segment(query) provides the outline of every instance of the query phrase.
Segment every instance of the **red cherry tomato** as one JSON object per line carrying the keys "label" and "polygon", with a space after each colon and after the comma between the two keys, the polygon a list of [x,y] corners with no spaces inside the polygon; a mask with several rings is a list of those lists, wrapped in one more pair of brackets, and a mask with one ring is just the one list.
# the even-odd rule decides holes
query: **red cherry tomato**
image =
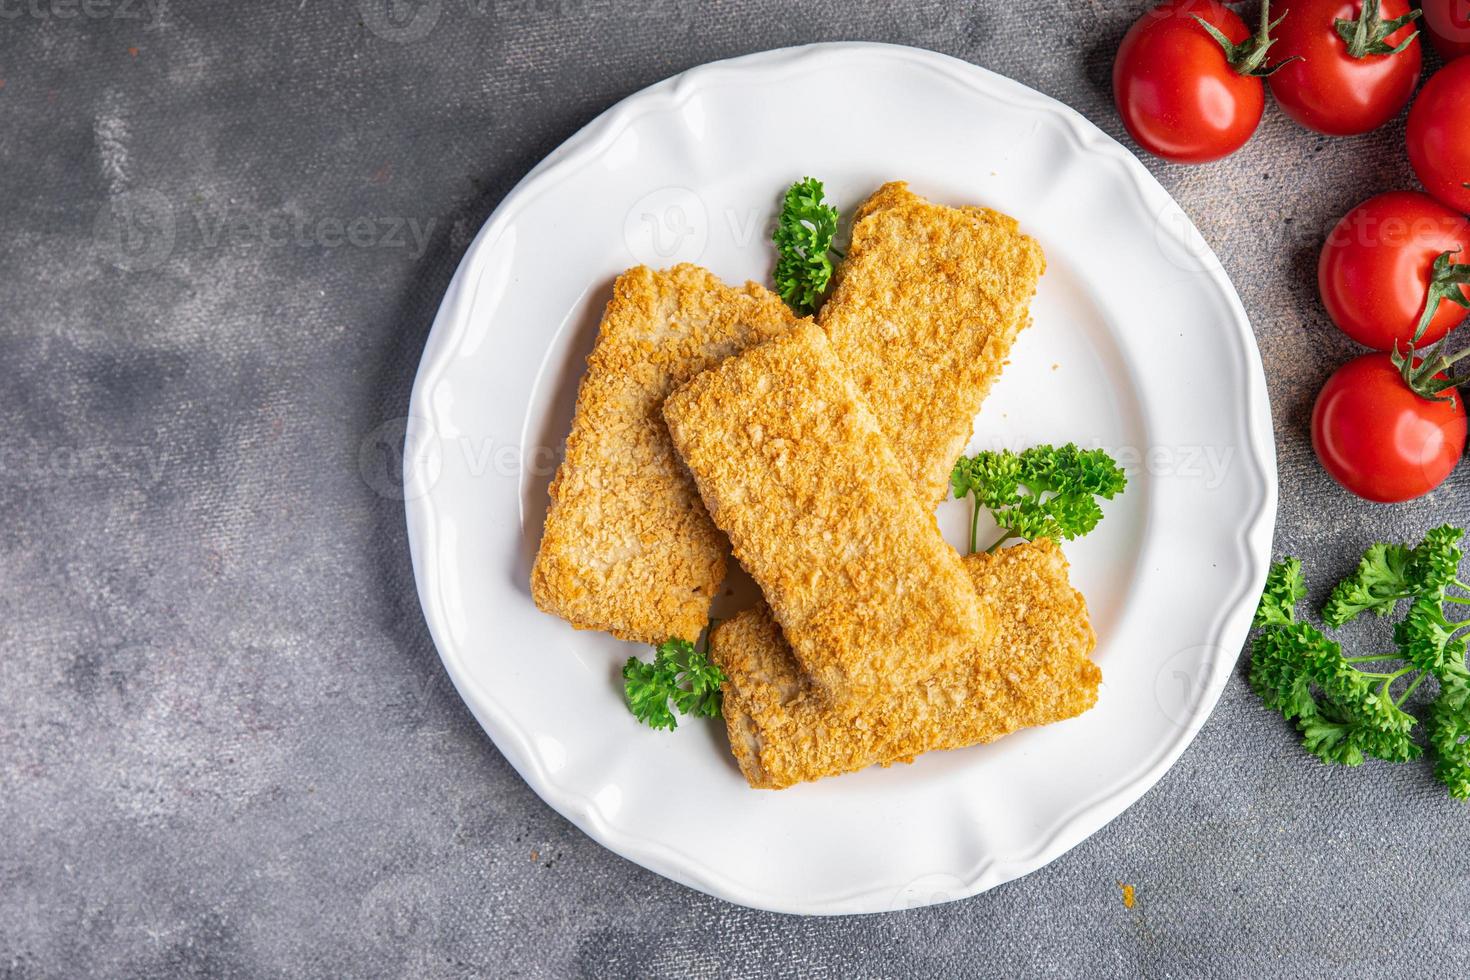
{"label": "red cherry tomato", "polygon": [[[1380,31],[1379,44],[1356,50],[1338,33],[1337,21],[1358,21],[1364,8],[1364,0],[1288,0],[1289,9],[1275,32],[1277,43],[1270,56],[1283,61],[1297,57],[1268,78],[1271,91],[1286,114],[1313,131],[1335,136],[1356,135],[1376,129],[1395,117],[1410,101],[1422,70],[1422,51],[1413,25],[1407,24],[1391,32]],[[1382,0],[1378,8],[1383,22],[1394,21],[1411,13],[1408,0]],[[1382,53],[1385,47],[1394,48],[1407,40],[1409,46],[1395,54]]]}
{"label": "red cherry tomato", "polygon": [[1239,149],[1256,130],[1264,110],[1264,86],[1260,78],[1239,73],[1231,64],[1222,45],[1205,30],[1196,17],[1213,25],[1234,43],[1242,43],[1252,36],[1242,19],[1216,0],[1170,0],[1141,17],[1123,39],[1115,60],[1113,76],[1115,103],[1128,131],[1141,146],[1157,156],[1177,162],[1196,163],[1219,159]]}
{"label": "red cherry tomato", "polygon": [[1462,58],[1451,62],[1434,75],[1424,87],[1409,115],[1407,136],[1409,157],[1414,170],[1428,192],[1442,202],[1462,212],[1470,212],[1470,147],[1470,59]]}
{"label": "red cherry tomato", "polygon": [[1423,11],[1422,24],[1434,47],[1447,62],[1470,53],[1470,0],[1422,0],[1421,6]]}
{"label": "red cherry tomato", "polygon": [[1347,490],[1368,500],[1387,503],[1400,502],[1419,497],[1439,486],[1459,462],[1466,442],[1467,426],[1463,402],[1453,388],[1444,394],[1456,396],[1453,401],[1433,401],[1420,397],[1407,386],[1388,354],[1371,353],[1348,362],[1329,378],[1318,396],[1312,416],[1312,442],[1317,455],[1328,473]]}
{"label": "red cherry tomato", "polygon": [[[1321,297],[1333,322],[1359,343],[1384,351],[1393,350],[1396,342],[1409,344],[1426,305],[1435,259],[1444,253],[1470,248],[1470,221],[1420,192],[1391,192],[1367,200],[1348,213],[1328,236],[1320,257],[1318,274]],[[1466,317],[1465,309],[1443,298],[1417,346],[1421,350],[1443,337]],[[1470,261],[1470,249],[1456,259]],[[1460,286],[1461,291],[1470,298],[1470,287]]]}

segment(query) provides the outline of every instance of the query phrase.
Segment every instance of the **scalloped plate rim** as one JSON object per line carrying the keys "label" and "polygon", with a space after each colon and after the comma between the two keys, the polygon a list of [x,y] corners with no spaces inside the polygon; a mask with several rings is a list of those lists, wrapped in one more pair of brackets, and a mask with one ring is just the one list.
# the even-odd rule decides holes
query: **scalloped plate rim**
{"label": "scalloped plate rim", "polygon": [[[872,56],[887,57],[932,70],[981,95],[1026,101],[1029,108],[1060,118],[1082,153],[1100,156],[1114,166],[1121,165],[1143,207],[1151,197],[1173,198],[1130,152],[1068,105],[977,65],[924,49],[873,42],[828,42],[759,52],[695,67],[636,92],[604,111],[537,164],[502,200],[465,252],[430,331],[413,387],[408,417],[429,419],[435,415],[426,393],[448,364],[474,291],[466,284],[479,260],[531,197],[555,186],[559,173],[583,164],[636,118],[676,106],[724,74],[796,66],[813,59]],[[869,884],[815,901],[765,893],[717,874],[694,858],[651,838],[624,831],[606,819],[592,798],[557,784],[529,749],[529,736],[491,694],[475,688],[445,636],[437,573],[428,557],[435,551],[431,496],[405,501],[408,536],[419,597],[437,651],[459,693],[483,728],[533,791],[590,837],[622,856],[686,886],[749,907],[796,914],[836,915],[882,911],[872,900],[903,887],[902,881]],[[1239,333],[1250,415],[1244,428],[1261,476],[1251,516],[1238,541],[1243,556],[1240,589],[1222,606],[1211,631],[1221,651],[1239,650],[1267,570],[1276,508],[1275,453],[1263,370],[1249,322],[1238,296],[1213,251],[1200,241],[1190,244],[1212,286],[1219,291]],[[1189,746],[1217,703],[1238,656],[1223,653],[1215,658],[1190,722],[1119,787],[1081,803],[1051,824],[1028,854],[1006,859],[988,855],[963,875],[940,869],[911,876],[944,875],[962,879],[961,897],[972,896],[1044,866],[1102,828],[1152,787]],[[1171,233],[1183,244],[1183,230]]]}

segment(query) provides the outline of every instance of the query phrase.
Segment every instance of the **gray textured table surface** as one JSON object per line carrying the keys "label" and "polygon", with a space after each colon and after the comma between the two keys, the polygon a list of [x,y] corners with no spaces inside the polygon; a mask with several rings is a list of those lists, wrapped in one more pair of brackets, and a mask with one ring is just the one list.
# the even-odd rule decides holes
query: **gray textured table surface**
{"label": "gray textured table surface", "polygon": [[[0,636],[0,976],[584,976],[1301,975],[1464,974],[1470,964],[1470,866],[1463,839],[1470,811],[1448,801],[1421,764],[1331,771],[1307,758],[1235,675],[1200,738],[1141,803],[1051,866],[973,900],[899,914],[822,921],[752,912],[683,889],[605,851],[539,802],[482,734],[444,677],[416,604],[399,503],[364,479],[360,455],[400,419],[431,317],[467,242],[506,191],[543,155],[616,99],[688,66],[760,49],[826,39],[879,39],[934,48],[991,68],[1068,102],[1110,133],[1122,135],[1107,92],[1112,50],[1142,3],[878,3],[637,0],[432,0],[421,7],[317,3],[15,0],[0,7]],[[1271,112],[1256,140],[1230,161],[1194,170],[1146,161],[1216,246],[1252,317],[1271,385],[1282,492],[1276,549],[1311,557],[1322,579],[1345,570],[1368,541],[1470,516],[1465,467],[1430,499],[1390,509],[1354,502],[1324,478],[1305,430],[1316,387],[1355,348],[1324,321],[1311,275],[1322,229],[1369,192],[1412,185],[1398,123],[1369,138],[1328,142]],[[132,250],[120,253],[114,219],[124,204],[138,218]],[[1136,887],[1137,905],[1125,909],[1118,882]]]}

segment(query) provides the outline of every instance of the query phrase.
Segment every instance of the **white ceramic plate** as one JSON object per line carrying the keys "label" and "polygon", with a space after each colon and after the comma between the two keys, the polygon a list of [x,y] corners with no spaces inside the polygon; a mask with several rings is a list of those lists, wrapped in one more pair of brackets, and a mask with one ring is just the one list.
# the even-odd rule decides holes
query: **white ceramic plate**
{"label": "white ceramic plate", "polygon": [[[831,44],[768,52],[697,68],[640,92],[606,112],[538,165],[505,199],[469,249],[441,307],[417,375],[406,442],[404,490],[415,574],[426,619],[450,676],[495,744],[543,799],[607,848],[668,877],[739,904],[807,914],[874,912],[969,896],[1040,867],[1093,833],[1144,793],[1181,753],[1211,711],[1240,649],[1267,566],[1275,506],[1274,453],[1263,374],[1246,316],[1219,263],[1174,202],[1130,154],[1065,105],[982,69],[932,52],[877,44]],[[829,195],[846,212],[884,181],[900,177],[937,202],[986,204],[1013,214],[1043,246],[1050,266],[1010,365],[979,417],[973,447],[1073,441],[1112,448],[1131,471],[1131,486],[1094,534],[1065,548],[1094,615],[1105,682],[1098,706],[1080,718],[982,746],[776,792],[749,790],[729,756],[722,725],[688,720],[673,734],[641,728],[623,707],[618,671],[625,658],[648,649],[572,628],[534,608],[526,584],[547,504],[546,488],[567,432],[578,381],[614,276],[630,265],[699,261],[730,282],[769,280],[769,228],[783,188],[808,173],[825,179]],[[963,541],[965,506],[947,502],[940,520],[956,545]]]}

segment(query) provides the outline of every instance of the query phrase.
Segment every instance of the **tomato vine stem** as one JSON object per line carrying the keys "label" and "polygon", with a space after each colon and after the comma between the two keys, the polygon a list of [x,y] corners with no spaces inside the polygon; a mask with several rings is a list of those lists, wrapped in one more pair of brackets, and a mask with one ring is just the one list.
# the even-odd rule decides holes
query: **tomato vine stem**
{"label": "tomato vine stem", "polygon": [[1266,78],[1292,62],[1301,59],[1295,56],[1273,65],[1267,65],[1269,50],[1277,42],[1270,34],[1288,16],[1284,13],[1274,21],[1270,21],[1270,0],[1262,0],[1259,28],[1255,35],[1239,43],[1234,42],[1222,31],[1199,15],[1194,18],[1201,26],[1222,48],[1231,67],[1239,74],[1250,77]]}
{"label": "tomato vine stem", "polygon": [[1420,34],[1417,30],[1401,43],[1393,45],[1387,41],[1390,36],[1415,21],[1423,12],[1415,8],[1404,16],[1386,21],[1382,18],[1379,0],[1364,0],[1357,20],[1343,18],[1335,21],[1335,28],[1346,45],[1349,55],[1359,60],[1372,55],[1395,55],[1407,49]]}

